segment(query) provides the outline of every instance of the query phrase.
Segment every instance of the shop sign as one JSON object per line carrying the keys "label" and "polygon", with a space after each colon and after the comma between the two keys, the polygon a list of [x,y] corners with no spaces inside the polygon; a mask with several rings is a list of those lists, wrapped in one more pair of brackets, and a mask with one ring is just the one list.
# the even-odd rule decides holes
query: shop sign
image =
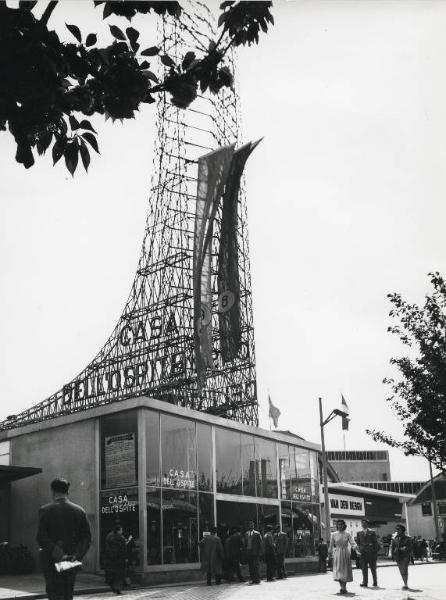
{"label": "shop sign", "polygon": [[163,477],[163,486],[167,487],[183,489],[196,489],[196,476],[195,471],[189,470],[190,471],[180,470],[175,468],[171,468]]}
{"label": "shop sign", "polygon": [[127,494],[124,492],[117,494],[103,495],[101,503],[101,514],[110,514],[131,513],[137,512],[137,502],[133,500],[129,500]]}
{"label": "shop sign", "polygon": [[364,498],[359,497],[355,497],[333,494],[329,494],[330,511],[333,516],[333,514],[359,516],[365,516]]}
{"label": "shop sign", "polygon": [[292,495],[292,499],[295,500],[306,502],[311,502],[311,495],[306,488],[300,487],[294,487],[293,490]]}

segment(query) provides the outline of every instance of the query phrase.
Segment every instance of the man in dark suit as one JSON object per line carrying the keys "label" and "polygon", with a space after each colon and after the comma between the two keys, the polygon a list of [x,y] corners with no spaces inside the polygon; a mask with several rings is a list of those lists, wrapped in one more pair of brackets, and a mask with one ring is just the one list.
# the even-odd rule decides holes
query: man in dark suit
{"label": "man in dark suit", "polygon": [[360,585],[363,587],[368,587],[368,568],[370,567],[373,579],[373,586],[377,588],[377,572],[376,568],[377,560],[377,555],[379,548],[376,532],[370,529],[369,528],[369,523],[367,519],[362,519],[362,531],[358,532],[356,540],[360,554],[360,561],[363,577],[363,581]]}
{"label": "man in dark suit", "polygon": [[71,569],[60,573],[56,571],[55,564],[63,560],[72,561],[77,560],[81,561],[91,543],[91,534],[89,524],[84,509],[68,500],[69,483],[64,479],[58,479],[52,480],[51,487],[53,502],[42,507],[39,512],[39,521],[37,537],[37,541],[41,549],[41,562],[46,584],[46,590],[49,600],[72,600],[76,573],[76,569]]}
{"label": "man in dark suit", "polygon": [[262,553],[262,538],[260,533],[254,529],[254,522],[249,520],[248,526],[248,530],[245,535],[245,544],[247,552],[249,571],[251,581],[249,585],[256,584],[260,584],[260,578],[259,567],[260,557]]}

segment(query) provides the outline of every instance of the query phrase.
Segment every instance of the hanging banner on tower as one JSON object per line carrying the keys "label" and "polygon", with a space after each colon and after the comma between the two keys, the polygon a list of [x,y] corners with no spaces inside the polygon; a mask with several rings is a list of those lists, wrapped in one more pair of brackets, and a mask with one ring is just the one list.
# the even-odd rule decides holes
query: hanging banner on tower
{"label": "hanging banner on tower", "polygon": [[244,145],[234,153],[232,158],[223,198],[218,275],[218,298],[220,345],[223,363],[233,360],[238,354],[241,344],[240,284],[238,234],[237,226],[238,220],[238,201],[241,179],[247,159],[261,140]]}
{"label": "hanging banner on tower", "polygon": [[204,376],[206,368],[213,368],[212,351],[212,299],[211,276],[212,242],[213,222],[218,206],[218,200],[222,194],[227,178],[234,149],[233,145],[217,149],[217,150],[199,158],[198,163],[198,180],[194,240],[193,271],[194,321],[194,340],[196,364],[199,385],[204,384]]}

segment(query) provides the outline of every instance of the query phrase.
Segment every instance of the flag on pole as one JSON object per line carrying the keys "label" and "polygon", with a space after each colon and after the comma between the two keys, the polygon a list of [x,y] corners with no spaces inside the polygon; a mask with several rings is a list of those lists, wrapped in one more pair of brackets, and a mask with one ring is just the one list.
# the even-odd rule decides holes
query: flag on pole
{"label": "flag on pole", "polygon": [[342,430],[345,431],[349,429],[349,421],[350,423],[349,415],[350,413],[349,408],[343,395],[341,393],[341,400],[342,398],[341,404],[341,408],[344,413],[348,416],[343,416],[342,419]]}
{"label": "flag on pole", "polygon": [[275,406],[272,403],[270,395],[268,396],[269,408],[269,417],[273,422],[275,428],[277,428],[278,424],[278,419],[281,413],[279,409]]}

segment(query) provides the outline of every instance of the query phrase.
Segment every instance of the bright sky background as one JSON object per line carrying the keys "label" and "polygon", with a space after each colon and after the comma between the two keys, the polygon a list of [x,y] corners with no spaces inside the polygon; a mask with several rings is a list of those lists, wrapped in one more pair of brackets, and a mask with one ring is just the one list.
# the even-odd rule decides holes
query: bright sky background
{"label": "bright sky background", "polygon": [[[438,1],[295,1],[274,3],[275,26],[256,47],[240,50],[238,76],[242,98],[245,139],[266,138],[248,161],[247,177],[258,382],[262,426],[267,427],[267,393],[282,412],[278,428],[291,430],[313,441],[319,442],[317,397],[322,395],[326,412],[339,405],[342,392],[350,406],[352,419],[346,449],[376,449],[365,428],[381,428],[398,435],[401,427],[385,402],[388,391],[381,380],[392,373],[388,359],[403,352],[400,343],[387,333],[389,304],[385,294],[399,290],[409,301],[422,302],[428,287],[427,273],[433,269],[446,273],[445,199],[446,129],[446,4]],[[0,133],[0,273],[3,287],[0,297],[0,375],[2,383],[0,418],[27,408],[46,398],[75,376],[96,354],[114,327],[130,290],[142,241],[152,165],[155,108],[147,106],[135,121],[113,125],[99,121],[101,156],[93,155],[89,176],[79,170],[73,180],[61,163],[52,169],[49,155],[28,171],[14,161],[14,143],[8,134]],[[91,3],[77,1],[58,6],[50,23],[59,29],[66,23],[80,23],[83,33],[108,29]],[[426,461],[391,453],[393,479],[421,480],[428,476]],[[339,419],[327,426],[327,446],[333,450],[344,447]]]}

